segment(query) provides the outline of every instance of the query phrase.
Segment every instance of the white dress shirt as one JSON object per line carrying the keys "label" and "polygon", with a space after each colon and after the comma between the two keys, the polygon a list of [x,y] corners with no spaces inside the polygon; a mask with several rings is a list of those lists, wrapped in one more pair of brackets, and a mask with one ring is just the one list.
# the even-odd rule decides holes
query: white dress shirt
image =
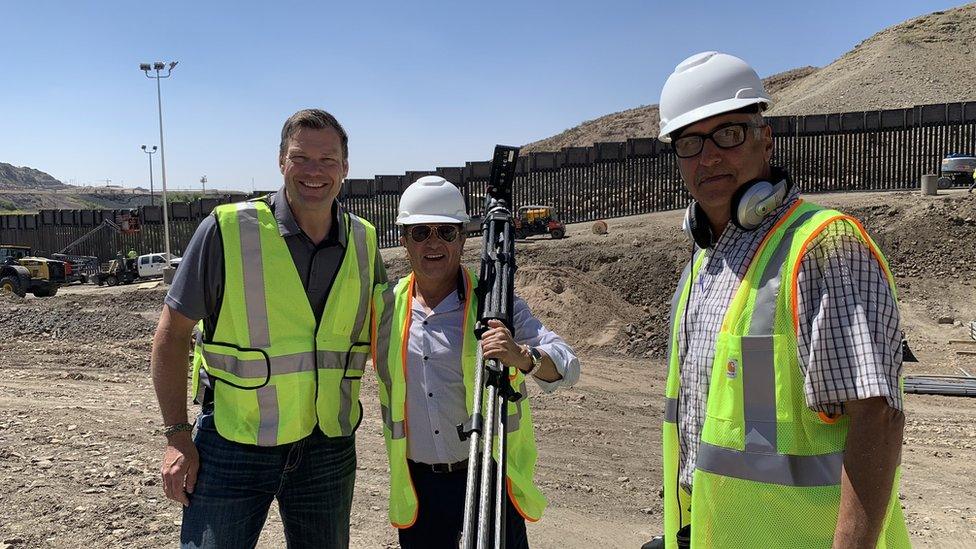
{"label": "white dress shirt", "polygon": [[[459,439],[456,426],[468,419],[465,401],[465,390],[461,365],[461,354],[463,338],[464,303],[453,291],[428,314],[417,298],[412,300],[412,320],[408,335],[407,354],[407,390],[406,399],[408,426],[408,458],[414,461],[429,464],[454,463],[468,458],[468,442]],[[514,339],[518,343],[538,348],[550,357],[562,379],[549,383],[532,376],[544,391],[550,392],[561,386],[573,386],[581,375],[579,361],[572,349],[563,339],[548,329],[533,315],[524,300],[515,298],[513,321],[515,328]]]}

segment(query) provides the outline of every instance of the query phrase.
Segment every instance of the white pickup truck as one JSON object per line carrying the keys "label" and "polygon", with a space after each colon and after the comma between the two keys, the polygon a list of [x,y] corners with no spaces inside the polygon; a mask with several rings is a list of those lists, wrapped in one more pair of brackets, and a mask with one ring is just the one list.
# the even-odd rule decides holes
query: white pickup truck
{"label": "white pickup truck", "polygon": [[[166,253],[154,253],[139,256],[137,262],[137,270],[139,278],[161,277],[166,266]],[[172,267],[176,268],[181,260],[181,258],[173,258],[170,263]]]}

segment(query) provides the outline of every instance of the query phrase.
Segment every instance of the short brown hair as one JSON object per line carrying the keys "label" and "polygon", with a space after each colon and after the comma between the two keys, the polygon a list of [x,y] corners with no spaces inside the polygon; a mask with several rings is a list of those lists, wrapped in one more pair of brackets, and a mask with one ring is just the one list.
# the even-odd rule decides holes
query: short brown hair
{"label": "short brown hair", "polygon": [[344,159],[348,159],[348,135],[342,126],[332,114],[320,109],[303,109],[290,116],[285,122],[282,129],[279,155],[283,156],[286,152],[288,139],[301,128],[314,129],[325,129],[330,128],[337,132],[340,137]]}

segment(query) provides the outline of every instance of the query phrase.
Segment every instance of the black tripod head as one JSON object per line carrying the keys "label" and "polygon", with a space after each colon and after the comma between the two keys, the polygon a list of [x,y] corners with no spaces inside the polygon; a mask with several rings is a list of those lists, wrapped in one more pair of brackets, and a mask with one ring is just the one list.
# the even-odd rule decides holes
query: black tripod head
{"label": "black tripod head", "polygon": [[512,185],[514,180],[516,165],[519,154],[519,147],[496,145],[494,152],[489,180],[486,191],[486,213],[491,211],[493,206],[503,206],[508,209],[512,209]]}
{"label": "black tripod head", "polygon": [[485,199],[485,214],[483,224],[483,248],[478,290],[479,299],[478,320],[475,331],[479,340],[487,328],[487,320],[498,319],[514,332],[512,320],[514,273],[515,269],[514,252],[513,205],[512,190],[519,147],[495,145],[489,180],[487,184]]}

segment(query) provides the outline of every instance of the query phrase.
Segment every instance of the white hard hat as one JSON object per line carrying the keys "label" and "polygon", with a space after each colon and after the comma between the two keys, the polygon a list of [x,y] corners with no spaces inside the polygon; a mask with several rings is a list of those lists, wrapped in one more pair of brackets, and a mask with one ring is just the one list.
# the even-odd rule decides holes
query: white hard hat
{"label": "white hard hat", "polygon": [[434,223],[444,223],[457,224],[469,222],[469,217],[466,212],[464,199],[459,189],[452,183],[439,176],[425,176],[420,178],[406,189],[400,198],[396,225],[404,225]]}
{"label": "white hard hat", "polygon": [[710,117],[757,104],[772,105],[772,101],[756,71],[740,58],[719,52],[709,51],[694,55],[681,62],[667,80],[662,91],[659,105],[660,127],[659,139],[667,143],[671,141],[670,134],[680,129]]}

